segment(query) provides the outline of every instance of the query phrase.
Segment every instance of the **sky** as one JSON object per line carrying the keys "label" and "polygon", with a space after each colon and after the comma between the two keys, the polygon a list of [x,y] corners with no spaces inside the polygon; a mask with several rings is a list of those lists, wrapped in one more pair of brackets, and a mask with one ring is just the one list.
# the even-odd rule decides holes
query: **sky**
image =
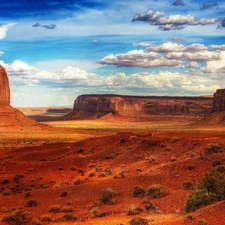
{"label": "sky", "polygon": [[4,66],[9,78],[11,93],[11,106],[16,107],[73,107],[73,103],[77,96],[84,94],[114,94],[144,96],[193,96],[212,95],[217,89],[225,88],[225,1],[198,0],[115,0],[111,1],[99,0],[0,0],[0,65]]}

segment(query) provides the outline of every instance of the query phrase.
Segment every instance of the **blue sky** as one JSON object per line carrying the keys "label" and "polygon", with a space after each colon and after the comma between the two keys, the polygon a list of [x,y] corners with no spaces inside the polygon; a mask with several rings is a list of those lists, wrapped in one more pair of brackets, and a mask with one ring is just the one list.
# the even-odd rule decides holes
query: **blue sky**
{"label": "blue sky", "polygon": [[193,96],[213,94],[218,88],[224,88],[225,80],[225,1],[147,0],[116,0],[112,1],[94,0],[39,0],[1,0],[0,5],[0,64],[6,68],[9,77],[11,90],[11,105],[15,107],[54,106],[73,106],[74,99],[80,94],[113,94],[136,95],[168,95]]}

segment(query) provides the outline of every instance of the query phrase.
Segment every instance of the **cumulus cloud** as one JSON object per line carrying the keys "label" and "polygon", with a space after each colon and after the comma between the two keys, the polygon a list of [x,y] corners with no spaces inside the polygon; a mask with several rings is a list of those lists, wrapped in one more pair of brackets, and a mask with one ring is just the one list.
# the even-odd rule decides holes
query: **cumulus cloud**
{"label": "cumulus cloud", "polygon": [[105,65],[112,65],[119,66],[134,67],[152,68],[161,67],[176,67],[180,66],[182,62],[179,60],[172,60],[168,59],[161,55],[155,52],[145,52],[142,50],[132,50],[134,51],[130,51],[125,54],[121,54],[115,55],[111,54],[105,57],[99,61],[100,64]]}
{"label": "cumulus cloud", "polygon": [[31,26],[35,28],[40,27],[45,29],[49,29],[52,30],[57,28],[56,24],[44,25],[42,25],[38,22],[34,24]]}
{"label": "cumulus cloud", "polygon": [[171,15],[168,17],[163,17],[164,13],[150,9],[146,12],[141,14],[136,14],[133,18],[132,22],[136,21],[140,21],[150,23],[148,24],[156,26],[160,29],[158,30],[166,31],[175,30],[179,30],[184,28],[187,26],[205,25],[214,24],[221,20],[217,18],[208,19],[206,18],[198,19],[193,16],[189,15]]}
{"label": "cumulus cloud", "polygon": [[171,5],[174,6],[184,6],[185,5],[182,0],[176,0],[172,2]]}
{"label": "cumulus cloud", "polygon": [[8,30],[9,28],[15,25],[15,23],[12,23],[8,24],[0,24],[0,40],[5,38]]}
{"label": "cumulus cloud", "polygon": [[178,67],[182,68],[187,67],[195,68],[199,67],[198,62],[221,61],[221,55],[220,51],[225,50],[225,45],[214,45],[206,46],[202,44],[197,44],[185,45],[176,43],[168,42],[158,45],[153,44],[150,42],[140,42],[135,45],[146,48],[146,50],[136,50],[130,51],[124,54],[119,54],[115,55],[111,54],[101,59],[99,63],[103,65],[114,65],[118,67],[122,66],[129,67],[157,68],[163,67],[164,68],[173,68]]}

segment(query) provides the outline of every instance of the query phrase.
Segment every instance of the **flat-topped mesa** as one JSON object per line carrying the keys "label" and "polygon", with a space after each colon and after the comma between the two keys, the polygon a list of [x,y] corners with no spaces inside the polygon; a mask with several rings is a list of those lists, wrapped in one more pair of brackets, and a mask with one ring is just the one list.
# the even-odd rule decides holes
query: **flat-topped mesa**
{"label": "flat-topped mesa", "polygon": [[214,93],[214,97],[213,106],[212,112],[220,112],[225,111],[225,89],[219,89]]}
{"label": "flat-topped mesa", "polygon": [[78,96],[74,103],[73,111],[63,118],[66,119],[94,119],[99,118],[109,113],[111,113],[116,116],[118,115],[121,116],[135,118],[145,117],[151,115],[196,115],[207,114],[212,111],[213,99],[212,97],[195,97],[163,96],[133,96],[111,95],[82,95]]}
{"label": "flat-topped mesa", "polygon": [[10,91],[8,77],[6,72],[4,68],[0,64],[0,106],[9,106],[10,104]]}

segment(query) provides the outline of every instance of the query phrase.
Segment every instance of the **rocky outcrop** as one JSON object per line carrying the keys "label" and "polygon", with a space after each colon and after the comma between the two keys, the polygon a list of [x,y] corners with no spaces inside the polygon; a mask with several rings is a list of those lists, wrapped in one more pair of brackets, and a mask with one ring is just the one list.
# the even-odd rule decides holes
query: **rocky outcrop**
{"label": "rocky outcrop", "polygon": [[4,68],[0,64],[0,131],[4,131],[9,129],[10,128],[15,128],[21,130],[26,127],[30,129],[33,126],[37,127],[35,126],[39,125],[37,122],[26,116],[21,112],[17,109],[13,108],[10,104],[10,90],[8,78],[7,74]]}
{"label": "rocky outcrop", "polygon": [[214,93],[214,97],[213,106],[212,112],[220,112],[225,111],[225,89],[219,89]]}
{"label": "rocky outcrop", "polygon": [[10,104],[10,94],[9,83],[6,71],[5,72],[4,66],[3,68],[0,64],[0,106],[9,106]]}
{"label": "rocky outcrop", "polygon": [[135,118],[145,117],[151,115],[194,115],[207,114],[212,111],[213,99],[212,97],[179,97],[157,96],[132,96],[110,95],[81,95],[75,100],[74,104],[73,111],[64,117],[64,119],[94,119],[99,118],[109,113],[110,113],[116,116],[121,116]]}

